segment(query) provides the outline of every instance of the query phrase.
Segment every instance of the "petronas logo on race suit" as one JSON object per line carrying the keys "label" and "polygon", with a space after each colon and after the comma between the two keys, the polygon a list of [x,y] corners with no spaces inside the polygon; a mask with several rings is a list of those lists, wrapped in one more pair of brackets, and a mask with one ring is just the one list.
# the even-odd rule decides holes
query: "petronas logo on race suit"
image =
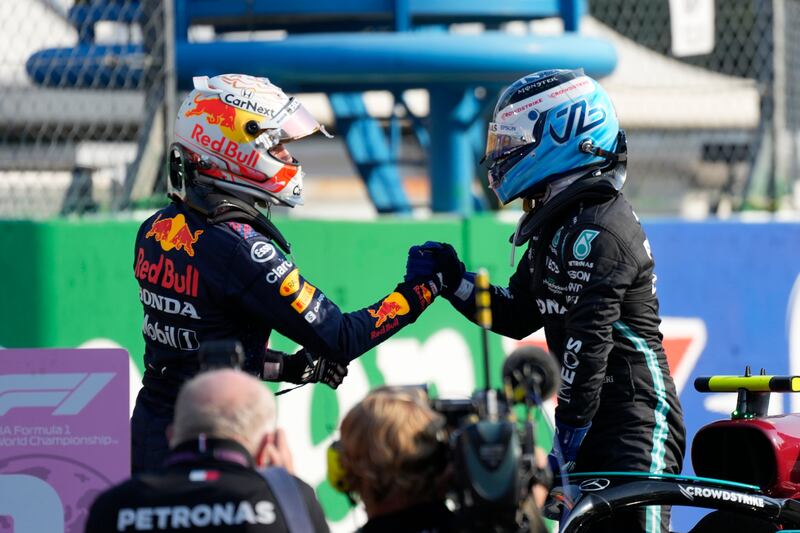
{"label": "petronas logo on race suit", "polygon": [[576,259],[583,260],[587,258],[591,251],[591,243],[599,233],[599,231],[587,229],[581,232],[573,246],[573,254]]}

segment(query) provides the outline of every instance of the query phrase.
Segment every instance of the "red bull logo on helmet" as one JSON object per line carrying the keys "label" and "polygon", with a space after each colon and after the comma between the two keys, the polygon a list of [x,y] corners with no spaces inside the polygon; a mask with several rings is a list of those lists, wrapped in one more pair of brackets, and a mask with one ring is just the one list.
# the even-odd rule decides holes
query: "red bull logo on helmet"
{"label": "red bull logo on helmet", "polygon": [[203,98],[198,94],[193,101],[195,106],[187,111],[184,115],[187,117],[205,115],[206,119],[209,124],[215,125],[232,130],[235,126],[236,112],[235,108],[228,105],[219,98],[215,96],[207,98]]}
{"label": "red bull logo on helmet", "polygon": [[398,316],[407,315],[410,311],[410,307],[407,301],[403,295],[397,292],[393,292],[383,300],[377,310],[367,309],[372,317],[376,319],[375,329],[379,328],[389,319],[393,319]]}
{"label": "red bull logo on helmet", "polygon": [[163,218],[160,213],[156,220],[152,223],[151,228],[144,237],[149,238],[153,237],[159,243],[164,251],[168,251],[173,249],[185,251],[191,257],[195,256],[194,244],[198,242],[199,236],[205,231],[199,230],[192,232],[187,224],[183,214],[179,214],[171,218]]}

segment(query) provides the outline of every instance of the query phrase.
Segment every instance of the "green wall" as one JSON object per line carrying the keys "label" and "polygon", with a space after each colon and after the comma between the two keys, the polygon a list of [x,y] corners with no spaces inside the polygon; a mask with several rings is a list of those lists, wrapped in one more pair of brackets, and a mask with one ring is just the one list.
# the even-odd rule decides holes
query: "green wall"
{"label": "green wall", "polygon": [[[5,281],[2,293],[6,305],[0,306],[0,347],[74,347],[94,338],[110,339],[126,348],[140,367],[143,344],[140,328],[142,312],[132,271],[134,242],[139,222],[130,220],[41,221],[0,222],[0,274]],[[466,220],[449,218],[422,222],[391,219],[368,222],[339,222],[284,219],[276,222],[293,245],[293,258],[303,273],[345,311],[357,309],[373,303],[402,280],[408,247],[429,240],[448,241],[457,248],[468,268],[486,267],[496,282],[505,282],[512,269],[507,265],[510,249],[506,239],[512,228],[488,216]],[[417,323],[401,332],[400,336],[425,336],[445,324],[463,329],[477,346],[478,331],[443,303],[430,308]],[[288,346],[288,341],[276,340],[277,345]]]}
{"label": "green wall", "polygon": [[[5,281],[0,316],[0,347],[76,347],[90,340],[108,339],[126,348],[141,370],[143,345],[141,330],[142,310],[132,269],[137,220],[96,220],[32,222],[0,222],[0,273]],[[442,301],[437,302],[415,323],[356,361],[344,385],[335,392],[323,386],[306,387],[279,398],[282,421],[295,451],[299,474],[316,488],[330,521],[350,520],[348,502],[324,481],[324,455],[343,414],[371,388],[387,382],[397,382],[395,371],[416,382],[443,383],[463,382],[470,389],[483,386],[479,330]],[[477,217],[466,220],[449,218],[415,221],[390,218],[367,222],[339,222],[284,219],[275,221],[293,246],[293,259],[305,276],[346,312],[370,305],[389,292],[403,277],[408,247],[429,240],[449,241],[458,249],[468,268],[487,267],[494,282],[504,285],[510,274],[508,236],[514,228],[489,217]],[[503,356],[500,338],[492,335],[493,384],[499,385],[499,370]],[[270,341],[277,349],[294,350],[295,343],[277,336]],[[549,434],[543,432],[538,439],[549,444]]]}

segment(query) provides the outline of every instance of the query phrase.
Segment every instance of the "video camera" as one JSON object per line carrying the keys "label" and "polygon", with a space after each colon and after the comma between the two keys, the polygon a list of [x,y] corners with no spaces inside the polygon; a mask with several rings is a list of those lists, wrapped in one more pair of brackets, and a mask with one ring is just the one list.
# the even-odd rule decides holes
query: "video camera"
{"label": "video camera", "polygon": [[549,488],[552,483],[552,475],[547,467],[536,465],[533,410],[556,391],[559,383],[559,372],[557,362],[550,354],[539,348],[527,346],[516,350],[506,359],[503,369],[503,391],[488,389],[475,391],[469,399],[431,399],[430,404],[433,409],[444,416],[449,437],[450,460],[454,474],[451,492],[459,521],[472,531],[512,532],[537,530],[532,521],[541,522],[538,514],[523,513],[522,506],[530,495],[533,484],[543,484]]}

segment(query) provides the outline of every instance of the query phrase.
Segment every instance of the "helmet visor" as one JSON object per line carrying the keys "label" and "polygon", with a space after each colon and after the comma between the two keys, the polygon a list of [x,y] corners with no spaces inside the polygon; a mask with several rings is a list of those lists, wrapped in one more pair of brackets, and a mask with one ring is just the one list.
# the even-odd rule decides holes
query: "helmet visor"
{"label": "helmet visor", "polygon": [[264,129],[270,129],[274,128],[279,130],[279,138],[281,142],[290,142],[305,137],[323,129],[319,123],[303,105],[299,101],[292,97],[287,104],[270,119],[268,124],[263,124]]}
{"label": "helmet visor", "polygon": [[508,124],[500,124],[493,122],[489,124],[487,138],[485,159],[489,162],[490,166],[499,160],[512,154],[519,148],[526,145],[534,143],[535,140],[532,131]]}

